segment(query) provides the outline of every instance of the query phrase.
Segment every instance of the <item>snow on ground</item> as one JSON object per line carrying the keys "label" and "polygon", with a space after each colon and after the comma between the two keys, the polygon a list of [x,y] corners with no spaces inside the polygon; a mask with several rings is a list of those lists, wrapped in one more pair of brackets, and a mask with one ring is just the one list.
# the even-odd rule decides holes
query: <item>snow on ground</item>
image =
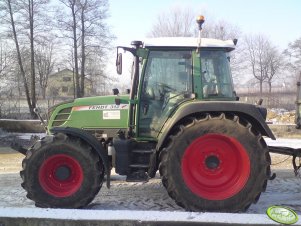
{"label": "snow on ground", "polygon": [[275,140],[273,140],[269,138],[265,138],[265,140],[268,146],[272,146],[287,147],[294,148],[296,149],[301,148],[301,139],[292,139],[278,138]]}
{"label": "snow on ground", "polygon": [[205,222],[209,224],[226,223],[231,225],[236,224],[242,225],[246,221],[249,225],[266,224],[271,225],[272,221],[267,216],[259,214],[234,214],[220,213],[188,212],[168,212],[154,211],[112,210],[90,210],[50,209],[39,209],[25,208],[21,209],[11,208],[1,208],[0,217],[21,218],[55,219],[57,220],[61,219],[68,220],[94,220],[101,221],[105,220],[108,221],[113,219],[115,221],[121,220],[122,221],[138,221],[141,223],[146,221],[159,222],[163,223],[164,222],[168,223],[169,226],[171,222],[183,222],[187,223],[200,222]]}
{"label": "snow on ground", "polygon": [[15,134],[19,139],[24,140],[29,140],[33,138],[34,137],[41,138],[47,135],[44,133],[27,133],[23,134],[17,133]]}

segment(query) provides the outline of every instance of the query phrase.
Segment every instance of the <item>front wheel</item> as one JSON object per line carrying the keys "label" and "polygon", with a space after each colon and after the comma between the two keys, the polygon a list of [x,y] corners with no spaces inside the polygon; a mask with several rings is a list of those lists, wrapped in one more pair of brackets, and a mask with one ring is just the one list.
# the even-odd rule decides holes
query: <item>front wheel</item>
{"label": "front wheel", "polygon": [[256,134],[249,123],[243,122],[236,116],[231,116],[227,117],[223,114],[214,117],[209,114],[199,118],[191,118],[181,125],[177,127],[173,135],[169,137],[168,145],[164,148],[160,154],[160,163],[159,168],[163,184],[166,188],[170,196],[181,206],[190,211],[203,211],[236,212],[246,210],[252,203],[257,201],[262,191],[265,189],[269,171],[269,157],[266,145],[260,134]]}
{"label": "front wheel", "polygon": [[85,206],[91,202],[101,187],[104,175],[104,167],[97,154],[93,151],[91,147],[81,141],[80,139],[69,137],[63,134],[56,134],[54,139],[49,140],[45,139],[37,142],[27,153],[26,157],[22,162],[23,169],[20,173],[23,180],[22,186],[27,192],[27,197],[35,201],[36,205],[40,207],[61,208],[79,208]]}

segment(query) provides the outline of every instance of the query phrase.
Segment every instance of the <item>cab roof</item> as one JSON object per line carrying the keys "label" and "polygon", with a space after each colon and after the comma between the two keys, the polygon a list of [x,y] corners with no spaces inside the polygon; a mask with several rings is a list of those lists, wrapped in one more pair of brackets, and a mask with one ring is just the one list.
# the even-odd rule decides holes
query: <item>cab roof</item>
{"label": "cab roof", "polygon": [[[198,38],[184,37],[163,37],[159,38],[152,38],[146,39],[144,43],[144,47],[148,48],[148,47],[152,48],[163,47],[193,47],[197,48],[198,46]],[[222,41],[224,40],[214,39],[202,38],[201,41],[201,47],[221,48],[225,48],[229,50],[230,51],[234,49],[235,49],[235,45],[233,41],[234,40],[230,40]]]}

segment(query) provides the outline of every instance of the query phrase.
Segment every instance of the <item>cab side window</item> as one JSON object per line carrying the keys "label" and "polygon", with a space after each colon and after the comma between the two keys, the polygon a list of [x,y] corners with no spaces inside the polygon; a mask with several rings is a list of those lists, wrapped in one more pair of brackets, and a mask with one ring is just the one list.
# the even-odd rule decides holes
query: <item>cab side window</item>
{"label": "cab side window", "polygon": [[226,53],[223,51],[210,51],[203,50],[201,53],[201,70],[203,89],[203,98],[222,97],[233,97],[233,86],[232,79],[230,71],[229,64]]}

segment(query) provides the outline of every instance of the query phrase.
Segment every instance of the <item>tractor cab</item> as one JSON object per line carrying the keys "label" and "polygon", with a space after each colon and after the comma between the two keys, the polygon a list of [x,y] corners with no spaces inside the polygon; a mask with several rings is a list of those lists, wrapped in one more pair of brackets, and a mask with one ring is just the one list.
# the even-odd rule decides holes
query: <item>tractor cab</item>
{"label": "tractor cab", "polygon": [[[157,137],[167,119],[183,104],[190,101],[211,101],[236,100],[229,63],[229,52],[233,50],[235,45],[232,40],[226,41],[211,39],[201,39],[201,46],[198,45],[199,38],[155,38],[146,40],[144,43],[137,41],[133,42],[136,48],[118,47],[132,52],[134,56],[134,64],[131,100],[138,99],[137,104],[132,110],[132,124],[136,124],[137,133],[139,137]],[[122,71],[119,66],[122,65],[120,52],[117,59],[118,73]]]}

